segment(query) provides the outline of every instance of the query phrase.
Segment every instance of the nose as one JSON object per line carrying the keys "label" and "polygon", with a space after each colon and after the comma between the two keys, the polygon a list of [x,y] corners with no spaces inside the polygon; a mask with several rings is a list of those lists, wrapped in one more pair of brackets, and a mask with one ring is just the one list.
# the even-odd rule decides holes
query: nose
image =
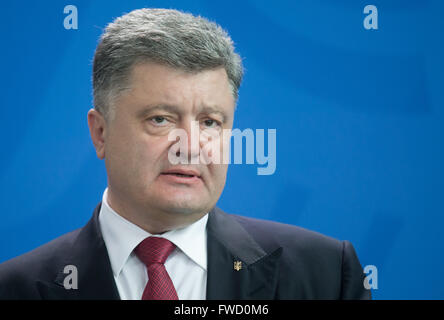
{"label": "nose", "polygon": [[200,126],[198,121],[191,120],[184,121],[182,129],[186,131],[187,137],[187,149],[188,155],[179,154],[184,150],[178,150],[176,156],[182,158],[187,156],[188,163],[193,164],[198,164],[199,162],[200,151],[202,146],[200,139]]}

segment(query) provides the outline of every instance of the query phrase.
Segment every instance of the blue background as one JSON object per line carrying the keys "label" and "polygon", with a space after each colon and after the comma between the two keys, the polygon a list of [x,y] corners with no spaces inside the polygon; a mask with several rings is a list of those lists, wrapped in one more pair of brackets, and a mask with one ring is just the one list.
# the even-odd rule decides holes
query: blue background
{"label": "blue background", "polygon": [[[341,239],[348,239],[354,244],[363,266],[370,264],[378,267],[378,290],[373,291],[374,299],[444,299],[443,221],[444,159],[443,145],[444,129],[444,36],[444,1],[420,0],[362,1],[358,0],[252,1],[95,1],[18,1],[2,2],[0,28],[2,42],[1,59],[0,131],[2,154],[0,158],[1,213],[0,236],[0,262],[21,254],[86,223],[106,186],[105,164],[96,158],[87,127],[86,114],[92,104],[91,71],[93,54],[102,29],[116,17],[137,8],[146,7],[175,8],[202,15],[221,24],[230,34],[243,58],[246,70],[235,121],[236,128],[277,128],[277,169],[273,176],[258,176],[255,165],[232,165],[219,206],[229,212],[298,225]],[[379,13],[379,30],[365,30],[363,8],[368,4],[376,5]],[[78,7],[78,30],[65,30],[63,7],[69,3]]]}

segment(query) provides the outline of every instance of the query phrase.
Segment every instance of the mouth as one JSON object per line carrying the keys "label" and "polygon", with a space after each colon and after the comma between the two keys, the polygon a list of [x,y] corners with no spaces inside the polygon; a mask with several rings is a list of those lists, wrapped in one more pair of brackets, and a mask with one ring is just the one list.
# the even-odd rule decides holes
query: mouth
{"label": "mouth", "polygon": [[183,183],[188,184],[195,183],[202,180],[202,178],[199,172],[194,170],[185,169],[179,168],[174,168],[172,169],[171,169],[161,173],[161,177],[162,176],[166,178],[171,182],[178,183]]}
{"label": "mouth", "polygon": [[196,177],[200,178],[197,176],[188,174],[176,173],[162,173],[162,175],[171,175],[179,177],[186,177],[191,178]]}

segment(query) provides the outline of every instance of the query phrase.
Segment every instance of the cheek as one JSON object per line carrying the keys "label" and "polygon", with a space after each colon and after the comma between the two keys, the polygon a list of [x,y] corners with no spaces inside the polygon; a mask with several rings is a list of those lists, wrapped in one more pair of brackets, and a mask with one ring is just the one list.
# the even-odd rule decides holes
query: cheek
{"label": "cheek", "polygon": [[168,163],[168,144],[161,140],[156,138],[148,138],[146,139],[142,139],[134,148],[135,150],[133,154],[134,157],[133,164],[135,168],[139,175],[145,178],[153,177],[153,179],[158,176],[161,171],[167,167]]}
{"label": "cheek", "polygon": [[105,160],[115,179],[119,179],[123,184],[123,182],[127,183],[132,180],[138,175],[137,171],[137,164],[139,157],[137,148],[133,141],[122,136],[117,139],[110,139],[107,146]]}
{"label": "cheek", "polygon": [[226,177],[228,166],[227,164],[212,164],[209,166],[209,170],[211,174],[212,178],[212,184],[217,188],[223,187],[225,184]]}
{"label": "cheek", "polygon": [[[141,180],[146,182],[154,179],[154,176],[158,174],[159,170],[159,163],[162,163],[161,159],[163,147],[161,143],[140,135],[131,135],[128,133],[114,138],[116,139],[111,140],[107,150],[109,163],[114,172],[119,171],[119,176],[123,179],[131,180],[134,183],[139,185]],[[139,180],[139,184],[135,182]]]}
{"label": "cheek", "polygon": [[230,131],[226,130],[228,131],[221,133],[214,133],[212,134],[204,131],[203,135],[207,135],[202,139],[201,146],[203,153],[209,158],[208,161],[219,163],[223,163],[227,164],[229,162],[230,140]]}

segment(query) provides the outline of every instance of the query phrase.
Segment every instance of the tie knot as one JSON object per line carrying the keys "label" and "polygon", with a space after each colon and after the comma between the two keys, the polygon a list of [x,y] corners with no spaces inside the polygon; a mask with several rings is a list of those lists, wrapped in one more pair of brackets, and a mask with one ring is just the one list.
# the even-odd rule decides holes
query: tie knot
{"label": "tie knot", "polygon": [[147,266],[149,266],[154,263],[159,263],[164,264],[166,260],[175,248],[175,245],[167,239],[158,237],[148,237],[141,242],[135,249],[135,252],[139,259]]}

